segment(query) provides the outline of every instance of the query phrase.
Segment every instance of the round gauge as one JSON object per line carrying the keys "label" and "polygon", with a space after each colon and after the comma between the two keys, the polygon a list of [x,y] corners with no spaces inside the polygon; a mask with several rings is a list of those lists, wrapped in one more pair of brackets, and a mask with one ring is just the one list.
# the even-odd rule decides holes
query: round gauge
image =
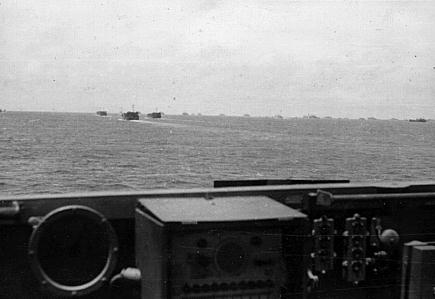
{"label": "round gauge", "polygon": [[237,241],[233,240],[228,240],[223,242],[217,247],[215,255],[215,263],[219,270],[228,274],[237,274],[241,272],[247,260],[247,255],[244,249]]}
{"label": "round gauge", "polygon": [[110,223],[98,212],[90,208],[82,206],[66,206],[53,211],[46,216],[33,232],[29,244],[29,255],[32,268],[42,284],[55,293],[64,296],[77,296],[87,294],[101,287],[110,276],[116,265],[117,237]]}

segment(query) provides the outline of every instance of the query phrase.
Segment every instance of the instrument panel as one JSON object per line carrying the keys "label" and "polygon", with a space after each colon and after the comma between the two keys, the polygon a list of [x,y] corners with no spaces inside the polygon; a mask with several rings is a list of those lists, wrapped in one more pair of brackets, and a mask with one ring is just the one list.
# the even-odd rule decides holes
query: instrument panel
{"label": "instrument panel", "polygon": [[162,198],[140,199],[136,212],[136,240],[137,264],[142,274],[142,299],[157,298],[185,299],[228,298],[281,298],[283,289],[287,288],[286,281],[288,276],[287,263],[284,256],[284,248],[286,244],[284,233],[288,228],[299,228],[302,223],[307,221],[306,215],[266,197],[260,196],[246,196],[242,197],[223,197],[211,199],[200,197],[174,200]]}
{"label": "instrument panel", "polygon": [[281,234],[279,230],[270,229],[259,231],[224,231],[216,230],[175,236],[172,241],[171,256],[171,267],[172,271],[170,275],[172,283],[171,292],[173,298],[215,298],[212,296],[219,296],[219,298],[280,298],[280,288],[284,283],[285,271],[284,262],[282,257]]}
{"label": "instrument panel", "polygon": [[115,195],[57,195],[51,198],[7,199],[0,202],[0,233],[2,258],[0,262],[0,298],[147,298],[221,299],[230,298],[313,298],[390,298],[399,299],[424,298],[432,296],[435,259],[435,184],[384,187],[352,184],[349,188],[342,186],[310,186],[306,188],[281,187],[254,191],[249,189],[221,193],[172,191],[165,195],[149,192],[140,199],[138,194]]}

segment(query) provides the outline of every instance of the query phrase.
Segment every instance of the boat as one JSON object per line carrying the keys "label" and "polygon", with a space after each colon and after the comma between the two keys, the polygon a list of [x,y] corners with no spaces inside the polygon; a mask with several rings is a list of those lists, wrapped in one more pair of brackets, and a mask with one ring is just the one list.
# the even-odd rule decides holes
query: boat
{"label": "boat", "polygon": [[415,119],[409,119],[409,122],[427,122],[427,120],[423,118],[419,118]]}
{"label": "boat", "polygon": [[319,117],[315,115],[311,114],[307,114],[309,115],[304,115],[303,118],[308,119],[318,119]]}
{"label": "boat", "polygon": [[107,111],[98,111],[96,112],[97,116],[107,116]]}
{"label": "boat", "polygon": [[140,112],[136,111],[135,110],[134,105],[132,105],[132,110],[124,113],[122,111],[121,113],[122,119],[125,120],[139,120],[139,116]]}
{"label": "boat", "polygon": [[2,109],[4,110],[0,109],[0,113],[2,113],[6,112],[6,109]]}
{"label": "boat", "polygon": [[148,112],[147,117],[155,119],[161,118],[162,117],[162,113],[160,112],[151,112],[153,113],[149,113]]}
{"label": "boat", "polygon": [[139,120],[139,112],[137,111],[129,111],[127,112],[121,114],[121,115],[124,120]]}

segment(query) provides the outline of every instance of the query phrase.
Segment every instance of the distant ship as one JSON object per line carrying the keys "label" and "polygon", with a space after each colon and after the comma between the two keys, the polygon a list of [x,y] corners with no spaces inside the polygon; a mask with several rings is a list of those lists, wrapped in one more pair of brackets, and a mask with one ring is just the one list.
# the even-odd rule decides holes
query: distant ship
{"label": "distant ship", "polygon": [[123,120],[139,120],[139,111],[135,111],[134,106],[133,104],[132,106],[132,110],[124,113],[121,112],[121,117],[122,115]]}
{"label": "distant ship", "polygon": [[133,111],[129,111],[125,113],[123,113],[121,114],[123,119],[126,120],[139,120],[139,113],[138,111],[134,112]]}
{"label": "distant ship", "polygon": [[151,112],[153,113],[149,113],[148,112],[147,117],[157,119],[155,118],[160,118],[162,117],[162,113],[160,112]]}
{"label": "distant ship", "polygon": [[99,116],[107,116],[107,111],[98,111],[95,113]]}
{"label": "distant ship", "polygon": [[4,110],[0,109],[0,113],[5,112],[6,112],[6,109],[2,109]]}
{"label": "distant ship", "polygon": [[419,118],[415,119],[409,119],[409,122],[427,122],[427,120],[423,118]]}

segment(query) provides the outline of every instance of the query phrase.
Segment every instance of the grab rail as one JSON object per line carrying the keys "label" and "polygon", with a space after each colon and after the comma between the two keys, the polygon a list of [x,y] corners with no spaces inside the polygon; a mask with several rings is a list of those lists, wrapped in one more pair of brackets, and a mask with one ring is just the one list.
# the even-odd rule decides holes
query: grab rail
{"label": "grab rail", "polygon": [[389,202],[398,202],[403,205],[403,204],[412,202],[421,204],[422,200],[425,205],[435,205],[435,192],[420,192],[398,193],[381,193],[359,194],[333,194],[330,192],[319,189],[317,192],[310,192],[304,204],[305,210],[309,207],[315,207],[313,206],[328,208],[344,204],[348,205],[365,202],[377,203],[382,202],[384,203]]}

